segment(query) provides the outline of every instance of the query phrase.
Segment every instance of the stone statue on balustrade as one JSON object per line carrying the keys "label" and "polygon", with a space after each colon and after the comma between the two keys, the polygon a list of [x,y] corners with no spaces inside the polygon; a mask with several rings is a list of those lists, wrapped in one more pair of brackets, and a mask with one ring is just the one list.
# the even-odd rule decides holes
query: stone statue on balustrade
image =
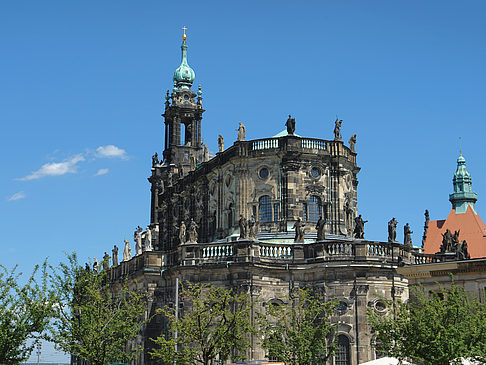
{"label": "stone statue on balustrade", "polygon": [[142,236],[143,228],[139,226],[138,226],[135,232],[134,233],[134,240],[136,243],[135,249],[136,251],[136,256],[141,255],[142,253]]}
{"label": "stone statue on balustrade", "polygon": [[182,220],[179,227],[175,227],[178,231],[178,235],[179,243],[182,244],[186,243],[186,235],[187,235],[185,222],[183,221]]}
{"label": "stone statue on balustrade", "polygon": [[109,268],[109,264],[110,256],[106,253],[108,252],[104,252],[103,260],[102,264],[103,266],[103,270],[108,270]]}
{"label": "stone statue on balustrade", "polygon": [[219,134],[218,139],[218,146],[219,152],[223,152],[224,150],[224,139],[221,134]]}
{"label": "stone statue on balustrade", "polygon": [[239,239],[246,239],[247,237],[247,233],[248,223],[246,218],[241,215],[240,214],[239,225],[240,232]]}
{"label": "stone statue on balustrade", "polygon": [[410,227],[408,222],[406,224],[404,227],[404,245],[408,247],[412,247],[412,242],[411,235],[413,232]]}
{"label": "stone statue on balustrade", "polygon": [[125,245],[124,249],[123,254],[123,261],[129,261],[131,258],[132,253],[129,241],[128,242],[125,238],[124,241]]}
{"label": "stone statue on balustrade", "polygon": [[357,152],[355,151],[355,147],[357,140],[357,136],[355,133],[354,136],[353,134],[349,140],[349,145],[351,152]]}
{"label": "stone statue on balustrade", "polygon": [[286,122],[287,132],[289,135],[293,135],[295,131],[296,124],[295,122],[295,118],[292,118],[290,114]]}
{"label": "stone statue on balustrade", "polygon": [[395,218],[394,216],[388,223],[388,242],[393,243],[391,242],[396,242],[396,229],[398,222]]}
{"label": "stone statue on balustrade", "polygon": [[355,227],[353,232],[354,238],[363,239],[364,239],[364,224],[368,222],[367,219],[365,222],[362,218],[361,213],[359,216],[355,218]]}
{"label": "stone statue on balustrade", "polygon": [[334,140],[337,141],[341,141],[342,139],[340,130],[343,121],[338,119],[337,117],[335,121],[334,136]]}
{"label": "stone statue on balustrade", "polygon": [[257,230],[256,221],[253,215],[252,215],[248,221],[248,238],[251,239],[256,239]]}
{"label": "stone statue on balustrade", "polygon": [[440,247],[440,252],[443,253],[448,252],[452,252],[453,241],[453,237],[451,232],[449,230],[447,228],[444,234],[442,234],[443,239],[442,240],[442,244]]}
{"label": "stone statue on balustrade", "polygon": [[244,141],[246,136],[246,129],[243,123],[241,122],[239,122],[239,128],[236,130],[238,131],[237,138],[238,141]]}
{"label": "stone statue on balustrade", "polygon": [[154,167],[158,165],[159,165],[158,154],[156,151],[155,153],[152,157],[152,167]]}
{"label": "stone statue on balustrade", "polygon": [[153,251],[152,232],[150,226],[147,226],[145,236],[145,243],[143,252],[144,251]]}
{"label": "stone statue on balustrade", "polygon": [[188,240],[188,242],[193,243],[197,243],[198,238],[198,234],[197,230],[198,226],[195,222],[191,217],[191,221],[189,225]]}
{"label": "stone statue on balustrade", "polygon": [[306,224],[301,221],[300,217],[298,217],[296,222],[294,223],[293,227],[295,230],[295,235],[294,242],[297,243],[304,243],[305,233],[305,228],[304,230],[305,225]]}
{"label": "stone statue on balustrade", "polygon": [[321,241],[325,239],[325,228],[326,220],[321,217],[323,216],[320,216],[318,221],[317,222],[316,226],[317,234],[317,241]]}
{"label": "stone statue on balustrade", "polygon": [[112,250],[112,262],[113,266],[118,266],[118,248],[115,244],[114,247]]}
{"label": "stone statue on balustrade", "polygon": [[456,250],[456,259],[459,260],[465,260],[470,259],[470,255],[468,252],[468,246],[466,241],[464,240],[463,239],[462,243],[457,245]]}
{"label": "stone statue on balustrade", "polygon": [[451,252],[455,252],[459,243],[459,236],[460,230],[454,232],[454,235],[452,235],[452,241]]}
{"label": "stone statue on balustrade", "polygon": [[93,264],[93,272],[98,273],[99,271],[99,264],[97,258],[94,258],[93,261],[94,261]]}

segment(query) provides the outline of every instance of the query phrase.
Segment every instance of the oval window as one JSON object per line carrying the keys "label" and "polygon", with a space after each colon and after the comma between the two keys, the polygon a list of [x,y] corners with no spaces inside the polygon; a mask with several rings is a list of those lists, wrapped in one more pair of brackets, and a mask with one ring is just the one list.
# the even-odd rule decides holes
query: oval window
{"label": "oval window", "polygon": [[266,179],[267,178],[269,174],[269,170],[265,167],[261,169],[260,169],[259,173],[259,177],[262,179]]}
{"label": "oval window", "polygon": [[310,173],[313,178],[318,178],[320,175],[320,170],[316,167],[314,167],[312,168]]}

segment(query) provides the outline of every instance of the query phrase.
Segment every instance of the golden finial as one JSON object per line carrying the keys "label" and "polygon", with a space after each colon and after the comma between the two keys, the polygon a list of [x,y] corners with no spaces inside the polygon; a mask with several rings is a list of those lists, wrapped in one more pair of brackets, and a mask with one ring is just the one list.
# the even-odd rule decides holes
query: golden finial
{"label": "golden finial", "polygon": [[184,33],[183,34],[182,39],[185,41],[187,38],[187,36],[185,32],[188,28],[184,26],[183,27],[182,29]]}

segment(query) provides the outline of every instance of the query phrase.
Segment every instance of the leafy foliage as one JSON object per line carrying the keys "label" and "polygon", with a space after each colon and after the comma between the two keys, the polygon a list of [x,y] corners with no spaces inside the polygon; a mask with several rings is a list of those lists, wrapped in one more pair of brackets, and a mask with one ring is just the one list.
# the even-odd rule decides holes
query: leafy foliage
{"label": "leafy foliage", "polygon": [[368,319],[375,332],[376,340],[385,354],[403,360],[407,358],[411,359],[415,362],[430,365],[461,364],[461,358],[469,358],[486,361],[486,305],[481,303],[475,298],[469,298],[463,287],[456,286],[452,281],[451,289],[440,289],[437,293],[431,294],[427,293],[423,287],[413,287],[410,293],[411,299],[408,304],[398,301],[394,303],[390,301],[387,302],[389,310],[386,315],[375,310],[368,309]]}
{"label": "leafy foliage", "polygon": [[0,265],[0,364],[18,364],[26,360],[30,355],[37,340],[41,338],[52,314],[52,309],[54,298],[48,286],[47,263],[43,264],[40,274],[40,284],[37,277],[40,266],[36,266],[32,274],[23,286],[19,282],[21,275],[16,273],[16,267],[10,271]]}
{"label": "leafy foliage", "polygon": [[117,283],[116,287],[108,283],[108,271],[96,272],[84,269],[78,265],[76,254],[68,256],[69,264],[62,263],[53,279],[58,289],[59,304],[56,308],[50,339],[56,344],[56,348],[69,353],[94,365],[100,365],[110,362],[129,361],[135,358],[140,349],[136,346],[127,346],[130,340],[135,339],[144,323],[144,315],[146,308],[146,295],[135,288],[129,288],[127,282]]}
{"label": "leafy foliage", "polygon": [[[201,364],[208,365],[213,359],[226,360],[230,358],[235,360],[244,359],[246,350],[250,347],[249,335],[256,333],[251,323],[251,307],[248,294],[235,295],[231,290],[208,285],[185,283],[182,287],[180,295],[184,304],[184,309],[180,318],[176,318],[175,309],[166,306],[162,311],[169,328],[169,332],[153,340],[158,347],[150,353],[155,358],[160,358],[166,363],[174,363],[178,365],[193,364]],[[177,337],[173,336],[177,331]],[[177,351],[174,349],[177,344]]]}
{"label": "leafy foliage", "polygon": [[336,306],[335,302],[325,302],[315,295],[308,289],[299,288],[294,295],[288,298],[288,304],[266,306],[266,316],[260,315],[259,319],[264,337],[262,345],[268,352],[269,357],[290,365],[304,365],[323,364],[333,355],[336,349],[336,335],[335,326],[330,320]]}

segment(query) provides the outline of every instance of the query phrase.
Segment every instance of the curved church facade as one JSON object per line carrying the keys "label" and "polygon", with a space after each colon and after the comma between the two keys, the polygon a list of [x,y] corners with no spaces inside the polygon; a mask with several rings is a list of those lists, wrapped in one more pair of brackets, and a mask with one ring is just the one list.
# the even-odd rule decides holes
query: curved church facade
{"label": "curved church facade", "polygon": [[[114,286],[120,278],[128,276],[150,293],[149,314],[164,305],[174,305],[176,292],[176,283],[184,281],[207,283],[249,293],[255,302],[254,311],[264,311],[267,304],[289,294],[297,287],[309,287],[322,294],[323,300],[336,300],[340,303],[333,317],[339,332],[339,349],[331,363],[341,365],[357,364],[375,359],[378,355],[366,317],[366,309],[372,307],[380,308],[380,297],[408,299],[408,283],[405,277],[397,273],[398,266],[432,261],[433,257],[396,242],[379,242],[353,237],[357,208],[358,168],[353,135],[348,146],[343,142],[340,133],[340,121],[335,121],[334,140],[301,137],[295,133],[295,121],[289,116],[286,130],[273,137],[246,141],[244,126],[240,125],[238,139],[226,149],[223,138],[219,137],[219,152],[211,157],[201,139],[204,113],[201,88],[192,92],[195,74],[187,62],[188,47],[184,35],[182,46],[182,62],[175,72],[172,93],[167,92],[164,114],[165,145],[161,160],[157,154],[153,156],[151,173],[148,179],[151,186],[151,221],[146,231],[139,229],[136,233],[137,248],[135,256],[110,269]],[[137,364],[155,364],[148,354],[154,338],[164,331],[162,318],[156,317],[145,328],[138,340],[145,349]],[[250,360],[265,360],[267,356],[260,346],[258,338],[252,338],[253,348],[247,355]]]}

